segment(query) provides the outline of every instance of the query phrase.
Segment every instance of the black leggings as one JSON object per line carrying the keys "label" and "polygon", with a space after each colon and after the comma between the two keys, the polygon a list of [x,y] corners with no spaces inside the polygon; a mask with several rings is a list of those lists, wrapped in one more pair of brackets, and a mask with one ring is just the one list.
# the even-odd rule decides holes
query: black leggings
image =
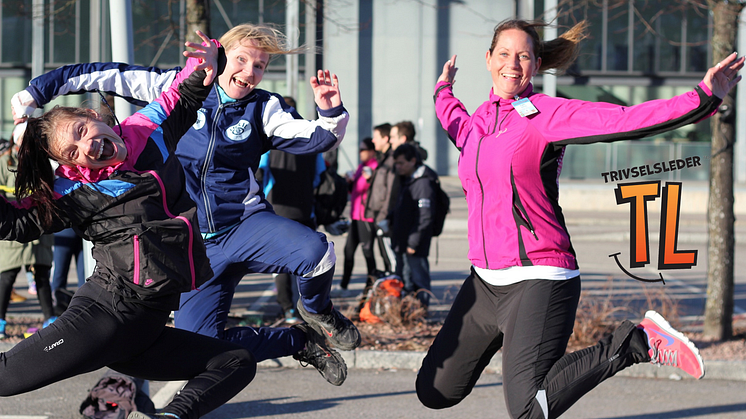
{"label": "black leggings", "polygon": [[[34,278],[37,290],[37,297],[41,307],[44,319],[47,320],[54,315],[50,282],[50,273],[51,267],[42,265],[33,265],[32,269],[30,265],[25,268],[33,271]],[[11,296],[12,289],[21,267],[20,267],[1,272],[0,275],[0,319],[5,319]]]}
{"label": "black leggings", "polygon": [[165,381],[188,380],[186,385],[162,411],[178,415],[182,419],[198,418],[225,403],[244,388],[254,377],[257,363],[249,352],[236,344],[165,326],[170,313],[145,307],[141,304],[124,302],[119,296],[106,291],[94,282],[88,281],[75,294],[68,309],[54,323],[22,341],[6,353],[0,353],[0,396],[10,396],[31,391],[73,376],[93,371],[106,366],[121,373],[149,380]]}
{"label": "black leggings", "polygon": [[498,287],[486,284],[473,271],[461,288],[443,325],[424,360],[416,381],[417,396],[425,406],[436,409],[451,407],[465,398],[471,391],[482,372],[496,352],[502,348],[503,391],[510,416],[514,418],[555,418],[563,413],[582,396],[615,373],[635,363],[649,361],[645,334],[629,321],[623,322],[612,335],[600,341],[597,345],[566,355],[565,351],[573,328],[580,291],[580,277],[562,281],[542,280],[527,280],[511,285]]}
{"label": "black leggings", "polygon": [[362,243],[362,251],[366,262],[367,274],[370,275],[374,274],[376,270],[376,263],[373,248],[376,236],[376,229],[374,223],[358,220],[352,220],[344,250],[344,263],[343,274],[340,285],[342,288],[346,289],[350,281],[354,265],[354,254],[358,245]]}

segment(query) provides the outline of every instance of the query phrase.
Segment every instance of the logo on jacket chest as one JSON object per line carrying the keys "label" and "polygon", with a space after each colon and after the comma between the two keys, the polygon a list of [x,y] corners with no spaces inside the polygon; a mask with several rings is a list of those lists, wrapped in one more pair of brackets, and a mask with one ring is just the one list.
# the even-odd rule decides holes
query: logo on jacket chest
{"label": "logo on jacket chest", "polygon": [[247,139],[251,133],[251,126],[249,122],[245,120],[240,120],[238,123],[228,128],[227,129],[225,134],[227,138],[233,141],[242,141]]}
{"label": "logo on jacket chest", "polygon": [[199,130],[205,125],[206,119],[206,111],[204,108],[200,108],[197,113],[197,119],[195,123],[194,122],[193,127],[195,130]]}

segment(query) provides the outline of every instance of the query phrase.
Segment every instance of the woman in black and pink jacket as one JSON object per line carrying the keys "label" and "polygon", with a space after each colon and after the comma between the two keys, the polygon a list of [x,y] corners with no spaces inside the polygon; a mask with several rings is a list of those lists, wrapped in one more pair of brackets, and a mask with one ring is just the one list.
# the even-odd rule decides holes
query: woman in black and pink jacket
{"label": "woman in black and pink jacket", "polygon": [[[191,60],[163,95],[112,130],[96,112],[87,109],[57,107],[39,118],[30,118],[20,151],[15,203],[0,200],[0,239],[27,242],[46,232],[55,232],[71,226],[77,234],[94,243],[95,272],[77,292],[66,311],[54,323],[0,355],[0,396],[9,396],[31,391],[55,382],[107,366],[124,374],[154,380],[190,380],[160,415],[173,418],[197,418],[218,407],[243,389],[255,377],[256,363],[252,355],[240,346],[166,326],[171,311],[178,308],[180,294],[198,287],[212,276],[197,222],[195,205],[185,191],[183,170],[173,151],[182,135],[193,124],[218,72],[217,59],[224,65],[224,52],[202,34],[204,45],[186,43],[197,51],[184,52]],[[54,174],[49,158],[61,163]]]}
{"label": "woman in black and pink jacket", "polygon": [[439,121],[460,153],[458,172],[468,203],[469,257],[473,271],[462,287],[443,326],[425,358],[417,380],[417,394],[424,405],[434,408],[452,407],[468,395],[492,356],[502,347],[505,398],[511,418],[556,418],[600,382],[634,363],[647,362],[677,366],[697,378],[704,376],[704,366],[696,348],[656,312],[649,311],[639,325],[624,321],[613,334],[592,347],[564,355],[573,328],[580,291],[579,269],[559,204],[559,178],[565,146],[641,138],[696,122],[715,114],[722,99],[740,79],[737,73],[745,62],[734,53],[709,70],[700,84],[690,92],[667,100],[657,100],[630,107],[552,97],[534,92],[531,77],[551,69],[565,70],[575,59],[579,41],[585,37],[584,21],[553,41],[543,42],[536,31],[546,23],[511,20],[498,24],[485,60],[494,82],[489,98],[471,115],[453,94],[456,55],[446,62],[435,89],[435,106]]}

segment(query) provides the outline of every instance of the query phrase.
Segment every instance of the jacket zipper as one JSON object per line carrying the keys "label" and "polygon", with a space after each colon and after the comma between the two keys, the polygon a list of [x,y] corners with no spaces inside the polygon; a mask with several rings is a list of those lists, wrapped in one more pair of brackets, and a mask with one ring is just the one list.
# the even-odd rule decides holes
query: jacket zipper
{"label": "jacket zipper", "polygon": [[162,192],[163,208],[167,216],[173,219],[178,219],[182,221],[186,224],[189,233],[188,238],[188,247],[187,247],[191,279],[191,290],[196,289],[196,276],[194,263],[193,250],[194,235],[192,223],[185,217],[181,216],[177,216],[170,212],[167,205],[166,190],[161,178],[156,172],[151,170],[146,172],[152,174],[158,183]]}
{"label": "jacket zipper", "polygon": [[[481,197],[480,221],[482,232],[482,243],[486,268],[489,269],[489,263],[487,255],[487,249],[485,236],[484,219],[485,196],[484,187],[478,172],[479,164],[479,160],[482,142],[486,136],[486,135],[480,138],[478,145],[475,162],[475,174],[479,184],[481,193]],[[499,109],[499,101],[495,107],[495,123],[493,126],[493,131],[488,135],[494,135],[499,129],[507,116],[503,117],[503,120],[498,125]]]}
{"label": "jacket zipper", "polygon": [[134,251],[134,276],[133,281],[135,285],[140,285],[140,249],[139,236],[135,234],[133,239]]}
{"label": "jacket zipper", "polygon": [[207,221],[207,227],[209,232],[215,232],[216,229],[212,215],[213,212],[211,208],[208,197],[207,178],[208,171],[216,146],[216,131],[218,126],[217,122],[224,108],[224,104],[220,104],[216,113],[213,119],[213,124],[203,165],[202,169],[202,173],[200,181],[205,209],[205,217]]}

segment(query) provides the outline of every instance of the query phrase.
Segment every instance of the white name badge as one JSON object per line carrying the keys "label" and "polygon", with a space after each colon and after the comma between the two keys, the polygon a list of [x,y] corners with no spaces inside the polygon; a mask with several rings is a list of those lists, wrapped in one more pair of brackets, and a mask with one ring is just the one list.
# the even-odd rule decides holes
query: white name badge
{"label": "white name badge", "polygon": [[538,110],[532,103],[528,98],[523,98],[512,103],[512,105],[517,111],[521,117],[526,117],[535,114],[539,112]]}

